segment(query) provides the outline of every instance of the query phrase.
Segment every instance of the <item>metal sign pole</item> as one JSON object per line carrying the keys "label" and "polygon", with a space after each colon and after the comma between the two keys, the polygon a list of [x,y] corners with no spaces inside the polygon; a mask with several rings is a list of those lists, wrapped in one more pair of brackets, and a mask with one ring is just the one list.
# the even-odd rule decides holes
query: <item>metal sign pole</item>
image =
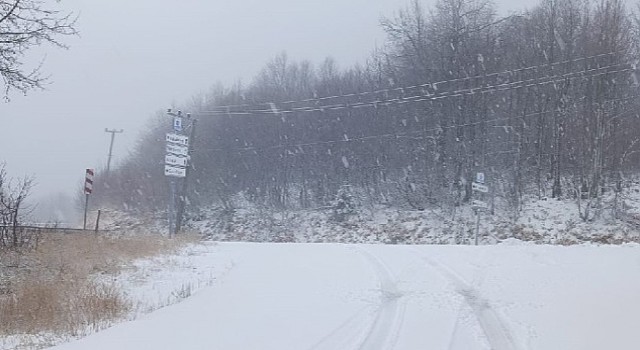
{"label": "metal sign pole", "polygon": [[[474,198],[472,207],[476,215],[475,240],[476,247],[479,243],[479,239],[480,221],[481,211],[485,211],[488,210],[488,206],[483,195],[489,193],[489,187],[485,185],[485,175],[481,172],[477,172],[475,182],[472,183],[472,190],[474,194]],[[478,195],[475,194],[478,193]]]}
{"label": "metal sign pole", "polygon": [[186,205],[187,199],[187,195],[189,176],[192,170],[191,161],[190,157],[194,147],[197,120],[192,118],[191,123],[191,130],[189,142],[188,153],[187,157],[184,164],[185,168],[185,176],[182,182],[182,188],[180,192],[179,197],[178,207],[176,213],[176,233],[180,231],[182,227],[182,223]]}
{"label": "metal sign pole", "polygon": [[83,230],[86,230],[87,219],[88,205],[89,199],[89,195],[87,192],[85,199],[84,213]]}
{"label": "metal sign pole", "polygon": [[477,247],[478,243],[478,239],[480,226],[480,214],[479,210],[476,210],[476,222],[475,239],[475,244]]}
{"label": "metal sign pole", "polygon": [[170,238],[174,236],[175,234],[175,204],[176,190],[176,186],[175,179],[172,178],[170,181],[170,195],[169,206],[168,210],[169,210],[168,216],[169,222],[169,236]]}

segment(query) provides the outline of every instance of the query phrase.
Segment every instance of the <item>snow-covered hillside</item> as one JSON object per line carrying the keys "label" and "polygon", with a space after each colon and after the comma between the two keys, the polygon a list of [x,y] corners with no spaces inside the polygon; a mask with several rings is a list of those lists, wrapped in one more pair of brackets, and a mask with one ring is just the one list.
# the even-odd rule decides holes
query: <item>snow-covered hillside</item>
{"label": "snow-covered hillside", "polygon": [[[329,207],[310,210],[275,211],[253,205],[246,201],[238,200],[235,210],[227,211],[216,208],[205,209],[190,215],[187,225],[190,229],[200,232],[214,240],[264,242],[292,242],[416,244],[472,244],[475,240],[476,216],[469,206],[461,206],[454,211],[429,208],[418,210],[377,205],[373,206],[358,205],[352,213],[337,220],[335,210]],[[640,191],[633,190],[618,200],[617,217],[612,216],[611,203],[603,200],[601,214],[588,221],[582,219],[576,202],[572,200],[557,200],[553,199],[531,200],[524,204],[516,219],[510,210],[497,201],[494,213],[483,213],[480,219],[479,244],[495,244],[511,238],[542,244],[572,245],[581,243],[618,244],[632,242],[640,243]],[[165,224],[165,218],[158,217],[155,224],[158,228]]]}
{"label": "snow-covered hillside", "polygon": [[[455,208],[443,208],[435,205],[419,209],[398,206],[368,203],[366,199],[353,198],[352,209],[347,213],[338,213],[333,206],[310,209],[296,209],[280,210],[258,205],[241,195],[235,195],[230,202],[231,210],[215,206],[197,208],[193,205],[187,212],[183,229],[201,234],[211,240],[224,241],[322,243],[444,244],[466,245],[475,243],[476,217],[469,203]],[[501,197],[491,201],[491,210],[480,214],[479,244],[495,244],[513,238],[538,244],[571,245],[586,243],[607,244],[640,243],[640,180],[629,181],[624,191],[618,194],[612,191],[593,201],[585,200],[578,202],[575,198],[555,199],[544,197],[540,198],[527,196],[516,213]],[[129,213],[117,210],[103,210],[101,228],[125,232],[168,233],[166,212],[146,213]],[[584,215],[588,207],[590,215]]]}
{"label": "snow-covered hillside", "polygon": [[[465,349],[581,349],[637,349],[640,342],[638,330],[640,323],[640,245],[603,246],[585,245],[567,247],[524,244],[514,239],[499,245],[479,247],[449,246],[400,246],[378,245],[209,243],[191,252],[190,269],[214,274],[210,282],[184,301],[78,341],[58,346],[56,350],[99,349],[279,349]],[[147,276],[160,291],[165,284],[180,285],[179,275],[166,280],[152,273]],[[133,280],[125,274],[122,279]]]}

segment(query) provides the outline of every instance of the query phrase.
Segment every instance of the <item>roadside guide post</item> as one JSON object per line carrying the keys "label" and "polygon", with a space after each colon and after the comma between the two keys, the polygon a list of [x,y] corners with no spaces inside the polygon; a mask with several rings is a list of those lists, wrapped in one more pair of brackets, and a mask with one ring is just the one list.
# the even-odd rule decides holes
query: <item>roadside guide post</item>
{"label": "roadside guide post", "polygon": [[86,169],[85,176],[84,192],[85,196],[84,216],[83,225],[83,230],[86,230],[87,219],[88,205],[89,201],[89,197],[92,192],[93,187],[94,169]]}
{"label": "roadside guide post", "polygon": [[489,187],[485,185],[485,175],[481,172],[477,172],[475,181],[472,184],[472,190],[474,194],[474,198],[479,198],[473,200],[472,205],[472,209],[474,210],[476,217],[475,242],[475,245],[478,245],[479,234],[480,224],[480,216],[481,212],[488,210],[488,205],[484,200],[484,194],[489,193]]}

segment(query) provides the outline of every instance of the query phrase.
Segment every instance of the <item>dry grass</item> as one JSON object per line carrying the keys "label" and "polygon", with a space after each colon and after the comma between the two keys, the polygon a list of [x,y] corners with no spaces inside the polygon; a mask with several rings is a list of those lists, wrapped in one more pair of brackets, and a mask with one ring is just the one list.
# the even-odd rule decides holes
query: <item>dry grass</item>
{"label": "dry grass", "polygon": [[131,305],[115,288],[86,281],[77,282],[67,281],[49,281],[37,280],[18,284],[13,294],[0,302],[0,334],[27,334],[50,333],[75,335],[83,332],[88,329],[100,329],[107,325],[109,321],[119,319],[126,315],[130,309]]}
{"label": "dry grass", "polygon": [[99,274],[116,274],[134,260],[172,253],[198,238],[194,235],[184,235],[172,240],[158,236],[109,236],[89,234],[59,234],[49,233],[42,236],[37,248],[29,251],[0,251],[0,335],[53,333],[57,334],[74,335],[82,334],[88,330],[104,328],[112,321],[120,319],[128,315],[133,306],[116,287],[97,282],[94,277]]}

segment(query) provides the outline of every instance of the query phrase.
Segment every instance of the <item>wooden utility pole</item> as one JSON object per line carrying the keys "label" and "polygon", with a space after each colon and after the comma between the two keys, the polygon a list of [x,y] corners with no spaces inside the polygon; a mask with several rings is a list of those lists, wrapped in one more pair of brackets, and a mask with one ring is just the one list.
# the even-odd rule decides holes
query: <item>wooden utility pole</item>
{"label": "wooden utility pole", "polygon": [[111,133],[111,138],[109,150],[107,166],[105,175],[109,176],[108,175],[110,170],[110,166],[113,154],[113,147],[116,133],[122,133],[125,131],[122,129],[117,130],[115,129],[111,129],[105,128],[105,132],[110,133]]}
{"label": "wooden utility pole", "polygon": [[[174,112],[170,109],[166,112],[173,120],[173,130],[166,135],[165,176],[169,178],[170,194],[168,209],[169,233],[170,237],[179,232],[185,205],[187,186],[187,177],[191,165],[190,154],[193,148],[193,142],[192,137],[195,136],[195,120],[191,120],[191,115],[187,113],[185,118],[190,121],[191,132],[191,136],[187,136],[183,134],[184,129],[183,124],[183,115],[181,111]],[[179,185],[181,185],[181,189],[177,190]]]}
{"label": "wooden utility pole", "polygon": [[[180,232],[187,199],[188,184],[189,176],[193,167],[191,158],[195,141],[197,120],[195,119],[191,119],[190,141],[189,146],[188,167],[187,165],[185,178],[183,179],[181,193],[179,197],[176,220],[176,232]],[[190,116],[188,113],[188,119]]]}

